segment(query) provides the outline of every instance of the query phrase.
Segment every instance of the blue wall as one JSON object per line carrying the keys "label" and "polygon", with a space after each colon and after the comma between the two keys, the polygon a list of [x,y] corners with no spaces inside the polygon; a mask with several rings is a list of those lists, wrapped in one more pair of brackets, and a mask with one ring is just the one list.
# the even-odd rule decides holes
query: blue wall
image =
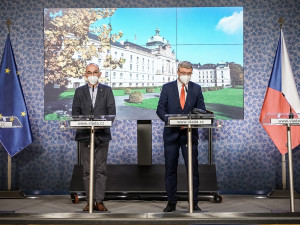
{"label": "blue wall", "polygon": [[[213,132],[214,162],[217,168],[218,188],[223,191],[234,192],[261,190],[269,190],[273,188],[279,188],[281,184],[281,155],[258,122],[259,116],[271,70],[279,36],[279,26],[277,22],[280,16],[285,18],[284,30],[291,63],[298,90],[300,89],[300,0],[255,0],[249,1],[235,0],[191,0],[187,1],[173,0],[150,1],[130,0],[123,1],[117,0],[95,0],[75,1],[69,0],[63,1],[55,0],[49,1],[27,0],[0,0],[0,46],[2,54],[6,38],[7,30],[5,23],[7,18],[12,19],[11,39],[29,112],[34,139],[32,144],[12,158],[12,167],[13,188],[25,190],[60,191],[68,190],[73,167],[76,162],[76,144],[73,139],[75,131],[59,129],[59,122],[53,121],[45,121],[43,117],[44,113],[43,36],[43,8],[94,7],[149,7],[236,6],[244,7],[244,102],[244,120],[236,120],[224,121],[222,128]],[[113,138],[110,145],[108,162],[112,164],[137,164],[137,154],[136,121],[118,121],[117,127],[112,130]],[[162,133],[163,123],[155,119],[153,123],[153,164],[164,164]],[[7,152],[0,146],[0,190],[5,190],[7,186]],[[295,188],[300,192],[300,158],[299,147],[293,151],[294,161],[294,174]],[[200,163],[207,163],[207,131],[201,131],[199,149],[199,157]]]}

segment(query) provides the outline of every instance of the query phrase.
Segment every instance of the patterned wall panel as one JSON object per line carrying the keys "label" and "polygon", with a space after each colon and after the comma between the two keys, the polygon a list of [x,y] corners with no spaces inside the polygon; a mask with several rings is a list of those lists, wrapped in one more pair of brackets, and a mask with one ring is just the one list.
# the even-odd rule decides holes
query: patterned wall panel
{"label": "patterned wall panel", "polygon": [[[244,6],[244,71],[245,75],[244,98],[244,120],[237,120],[223,121],[223,127],[213,131],[214,162],[217,169],[218,186],[220,190],[235,192],[258,190],[269,190],[273,188],[279,188],[281,184],[281,156],[258,121],[260,112],[271,71],[279,35],[279,26],[277,22],[280,16],[285,18],[284,31],[291,62],[298,90],[300,89],[300,0],[255,0],[251,1],[233,0],[206,1],[195,0],[179,1],[169,0],[153,1],[123,0],[111,0],[59,1],[17,0],[13,1],[4,0],[0,1],[0,48],[2,54],[6,38],[7,30],[5,24],[7,18],[12,19],[11,39],[29,112],[34,140],[32,144],[12,158],[13,166],[12,178],[14,188],[25,190],[34,190],[53,191],[68,190],[73,167],[77,160],[74,138],[74,130],[59,130],[59,121],[44,121],[43,84],[43,8],[81,7],[188,7],[199,6],[213,7],[222,6]],[[116,125],[112,130],[113,139],[110,144],[108,163],[113,164],[137,164],[137,121],[126,121],[117,121]],[[154,120],[152,124],[152,130],[153,164],[164,164],[162,131],[163,125],[162,121]],[[0,146],[0,189],[5,190],[7,186],[7,152]],[[207,163],[208,145],[208,130],[200,130],[199,155],[199,163]],[[299,148],[295,148],[294,153],[294,170],[295,188],[300,192],[300,157]]]}

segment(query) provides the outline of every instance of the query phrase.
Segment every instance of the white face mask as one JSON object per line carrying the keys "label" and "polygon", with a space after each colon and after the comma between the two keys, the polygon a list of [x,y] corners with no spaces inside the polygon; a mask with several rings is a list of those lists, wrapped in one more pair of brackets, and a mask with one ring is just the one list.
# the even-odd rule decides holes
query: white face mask
{"label": "white face mask", "polygon": [[187,75],[181,75],[179,78],[182,83],[186,85],[188,84],[191,78],[191,76]]}
{"label": "white face mask", "polygon": [[92,85],[95,85],[98,81],[98,77],[96,76],[90,76],[87,78],[88,82]]}

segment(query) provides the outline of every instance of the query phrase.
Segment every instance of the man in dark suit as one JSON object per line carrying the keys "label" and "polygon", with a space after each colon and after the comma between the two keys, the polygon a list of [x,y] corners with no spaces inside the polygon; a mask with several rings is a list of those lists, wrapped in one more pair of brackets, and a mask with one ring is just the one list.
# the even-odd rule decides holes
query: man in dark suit
{"label": "man in dark suit", "polygon": [[[165,121],[165,114],[189,114],[194,108],[205,109],[204,99],[202,93],[200,85],[190,81],[193,69],[192,64],[186,61],[178,63],[178,80],[170,82],[163,85],[157,108],[157,114],[161,120]],[[168,201],[167,205],[163,212],[171,212],[176,210],[177,198],[176,199],[177,185],[177,170],[179,154],[179,149],[181,149],[186,168],[188,163],[187,140],[187,130],[179,127],[165,127],[163,132],[165,164],[165,183]],[[198,129],[193,128],[192,131],[192,137],[193,179],[193,206],[194,210],[201,210],[198,206],[199,177],[198,168]]]}
{"label": "man in dark suit", "polygon": [[[94,115],[96,117],[100,115],[115,115],[116,113],[115,101],[111,87],[98,83],[98,81],[101,75],[98,65],[94,64],[89,64],[86,68],[85,77],[88,82],[89,83],[76,89],[73,101],[72,110],[72,116],[77,116],[81,115],[86,116]],[[107,178],[106,174],[107,158],[109,143],[111,139],[111,134],[109,128],[95,130],[95,168],[94,201],[93,209],[101,211],[107,211],[107,209],[103,203]],[[77,130],[75,140],[79,142],[81,153],[81,159],[83,166],[83,174],[84,186],[87,202],[89,198],[89,176],[90,168],[89,170],[90,160],[90,129],[83,129],[81,130]],[[89,211],[89,204],[82,210]]]}

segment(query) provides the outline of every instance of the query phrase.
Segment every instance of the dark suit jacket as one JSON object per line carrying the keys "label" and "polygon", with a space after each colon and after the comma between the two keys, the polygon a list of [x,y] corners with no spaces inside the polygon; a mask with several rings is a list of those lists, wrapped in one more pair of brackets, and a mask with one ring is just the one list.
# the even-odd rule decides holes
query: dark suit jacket
{"label": "dark suit jacket", "polygon": [[[158,104],[157,110],[156,112],[161,120],[165,121],[165,114],[187,114],[191,112],[195,108],[199,108],[205,110],[204,98],[201,90],[201,86],[195,83],[190,81],[188,84],[187,95],[185,105],[183,110],[181,109],[179,95],[178,91],[177,80],[163,85]],[[165,142],[169,142],[176,141],[179,136],[180,127],[164,127],[164,133],[163,137]],[[193,142],[198,140],[198,129],[192,129],[192,135]]]}
{"label": "dark suit jacket", "polygon": [[[85,115],[83,116],[92,115],[96,116],[103,115],[116,115],[115,100],[112,91],[112,89],[108,86],[101,84],[98,85],[98,89],[94,108],[92,110],[92,102],[89,90],[88,84],[77,88],[74,95],[72,107],[72,116]],[[111,140],[111,135],[109,127],[104,129],[96,129],[95,136],[95,141],[107,141]],[[75,141],[88,142],[90,137],[90,129],[81,129],[76,131]]]}

